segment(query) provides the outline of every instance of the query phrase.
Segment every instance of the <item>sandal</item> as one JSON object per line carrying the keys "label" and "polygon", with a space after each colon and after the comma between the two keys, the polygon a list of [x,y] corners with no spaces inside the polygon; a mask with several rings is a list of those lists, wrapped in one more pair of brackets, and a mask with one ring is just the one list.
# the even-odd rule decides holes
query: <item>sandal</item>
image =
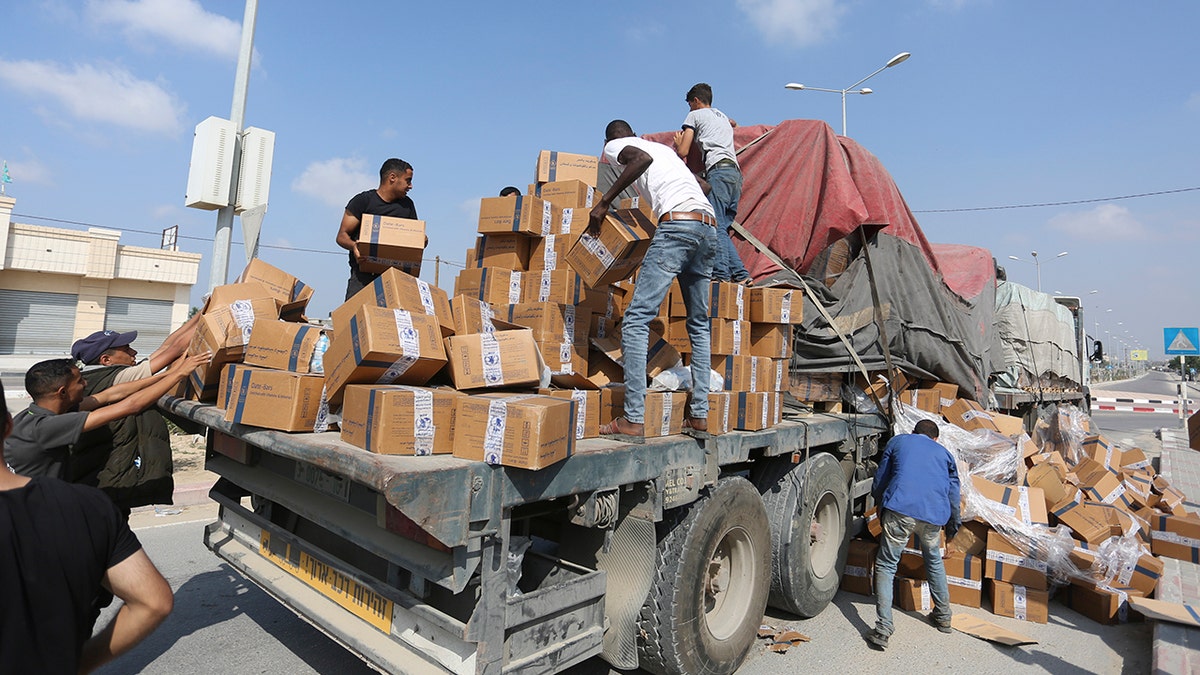
{"label": "sandal", "polygon": [[[714,436],[707,431],[707,419],[702,420],[690,418],[684,418],[682,426],[682,433],[698,440],[706,440],[710,439]],[[703,422],[704,428],[700,429],[692,425],[699,422]]]}
{"label": "sandal", "polygon": [[644,434],[628,434],[621,431],[620,426],[621,421],[631,425],[634,423],[625,421],[624,418],[617,418],[611,422],[600,426],[599,431],[601,437],[606,439],[617,440],[640,445],[645,443],[645,439]]}

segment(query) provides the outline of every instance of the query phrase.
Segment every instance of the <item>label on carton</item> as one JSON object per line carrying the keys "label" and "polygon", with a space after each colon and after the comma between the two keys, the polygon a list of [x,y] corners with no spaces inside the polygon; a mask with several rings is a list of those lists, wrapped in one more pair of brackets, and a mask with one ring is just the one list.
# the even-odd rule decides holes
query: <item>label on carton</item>
{"label": "label on carton", "polygon": [[576,317],[575,305],[567,305],[564,309],[564,314],[563,318],[564,322],[563,338],[566,343],[574,343],[575,339]]}
{"label": "label on carton", "polygon": [[758,391],[757,384],[757,358],[750,358],[750,389],[752,393]]}
{"label": "label on carton", "polygon": [[422,305],[427,315],[436,315],[435,306],[429,284],[418,279],[417,284]]}
{"label": "label on carton", "polygon": [[1030,514],[1030,505],[1027,487],[1021,485],[1018,489],[1019,498],[1018,498],[1021,516],[1026,526],[1032,525]]}
{"label": "label on carton", "polygon": [[500,465],[503,453],[504,435],[507,418],[507,402],[503,398],[490,401],[489,406],[488,420],[484,440],[484,461],[489,464]]}
{"label": "label on carton", "polygon": [[544,241],[543,262],[545,270],[548,271],[554,270],[556,266],[555,235],[547,235]]}
{"label": "label on carton", "polygon": [[543,210],[541,222],[541,227],[540,231],[542,236],[545,236],[551,234],[552,222],[552,204],[548,201],[543,201]]}
{"label": "label on carton", "polygon": [[398,309],[393,309],[398,339],[404,354],[392,364],[377,380],[376,384],[390,384],[403,375],[420,357],[420,345],[419,336],[412,324],[410,312]]}
{"label": "label on carton", "polygon": [[1048,568],[1047,563],[1018,555],[988,549],[986,556],[987,559],[1038,571],[1046,574]]}
{"label": "label on carton", "polygon": [[1027,598],[1026,587],[1018,585],[1013,585],[1014,607],[1014,618],[1021,620],[1027,620]]}
{"label": "label on carton", "polygon": [[992,416],[985,411],[979,410],[968,410],[963,413],[961,417],[963,421],[970,421],[976,419],[980,419],[993,420]]}
{"label": "label on carton", "polygon": [[559,352],[560,368],[556,374],[574,374],[571,356],[571,344],[565,342],[559,344]]}
{"label": "label on carton", "polygon": [[844,576],[862,577],[865,578],[869,576],[866,568],[860,566],[846,565],[844,569]]}
{"label": "label on carton", "polygon": [[[732,323],[733,333],[733,355],[741,355],[741,344],[742,340],[741,327],[741,321],[735,321]],[[743,288],[740,285],[739,288]]]}
{"label": "label on carton", "polygon": [[241,331],[242,344],[248,344],[251,335],[255,317],[252,304],[250,300],[235,300],[229,305],[232,318]]}
{"label": "label on carton", "polygon": [[495,327],[492,320],[495,318],[495,314],[490,305],[486,303],[481,303],[480,308],[481,332],[487,334],[491,334],[495,332]]}
{"label": "label on carton", "polygon": [[498,386],[503,384],[503,374],[499,344],[492,333],[488,333],[481,336],[481,359],[483,368],[484,380],[488,386]]}
{"label": "label on carton", "polygon": [[973,580],[960,577],[951,576],[947,576],[947,580],[948,584],[957,586],[973,590],[982,590],[982,580]]}
{"label": "label on carton", "polygon": [[1200,539],[1187,537],[1174,532],[1166,531],[1156,531],[1152,532],[1152,539],[1163,541],[1193,548],[1200,548]]}
{"label": "label on carton", "polygon": [[577,412],[576,417],[576,439],[583,439],[585,434],[585,426],[587,414],[587,392],[582,390],[574,390],[570,396],[577,404],[576,408]]}
{"label": "label on carton", "polygon": [[663,412],[661,424],[661,435],[665,436],[670,434],[670,425],[673,409],[673,397],[669,392],[664,396],[663,405]]}
{"label": "label on carton", "polygon": [[729,429],[731,425],[730,420],[732,396],[723,396],[722,424],[721,429]]}
{"label": "label on carton", "polygon": [[413,394],[413,411],[414,455],[424,456],[433,454],[434,436],[436,430],[433,419],[433,393],[424,389],[408,388]]}
{"label": "label on carton", "polygon": [[606,268],[611,267],[615,261],[615,257],[600,240],[599,238],[585,232],[581,237],[580,241],[587,251],[593,255]]}
{"label": "label on carton", "polygon": [[783,391],[782,385],[784,366],[784,362],[781,360],[776,363],[776,370],[774,391]]}
{"label": "label on carton", "polygon": [[784,295],[781,304],[781,317],[782,323],[790,323],[790,311],[793,291],[788,290]]}
{"label": "label on carton", "polygon": [[552,270],[546,268],[542,273],[540,279],[538,293],[538,302],[547,302],[550,296],[552,276]]}
{"label": "label on carton", "polygon": [[737,309],[737,320],[740,321],[745,320],[744,307],[744,296],[745,286],[738,284],[736,287],[736,295],[735,302]]}
{"label": "label on carton", "polygon": [[1124,484],[1120,484],[1109,493],[1101,498],[1102,503],[1111,504],[1124,495],[1126,490]]}
{"label": "label on carton", "polygon": [[313,433],[321,433],[329,430],[329,407],[327,398],[327,394],[325,386],[323,386],[320,398],[320,402],[318,408],[313,428]]}
{"label": "label on carton", "polygon": [[521,277],[522,273],[518,271],[511,271],[510,274],[508,294],[508,302],[511,304],[516,304],[521,302]]}
{"label": "label on carton", "polygon": [[770,409],[769,400],[762,406],[761,427],[765,429],[769,426],[768,422]]}
{"label": "label on carton", "polygon": [[[569,234],[573,219],[573,207],[567,207],[562,210],[562,217],[560,227],[560,234]],[[588,206],[591,205],[589,199]]]}
{"label": "label on carton", "polygon": [[922,581],[920,584],[920,598],[921,604],[920,611],[929,612],[932,607],[930,590],[928,582]]}

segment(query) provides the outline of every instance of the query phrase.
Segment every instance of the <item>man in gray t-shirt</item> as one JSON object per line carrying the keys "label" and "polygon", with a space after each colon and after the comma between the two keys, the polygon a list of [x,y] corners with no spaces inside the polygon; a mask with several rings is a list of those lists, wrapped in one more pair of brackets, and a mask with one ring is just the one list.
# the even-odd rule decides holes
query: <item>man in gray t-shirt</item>
{"label": "man in gray t-shirt", "polygon": [[712,89],[708,84],[700,83],[693,86],[686,95],[690,111],[682,126],[682,130],[674,135],[674,143],[677,154],[686,160],[694,142],[699,146],[706,174],[711,189],[707,196],[716,213],[719,235],[718,253],[713,268],[713,279],[727,280],[750,285],[752,281],[731,239],[729,228],[737,211],[742,189],[742,176],[734,149],[733,130],[735,123],[718,110],[712,107]]}

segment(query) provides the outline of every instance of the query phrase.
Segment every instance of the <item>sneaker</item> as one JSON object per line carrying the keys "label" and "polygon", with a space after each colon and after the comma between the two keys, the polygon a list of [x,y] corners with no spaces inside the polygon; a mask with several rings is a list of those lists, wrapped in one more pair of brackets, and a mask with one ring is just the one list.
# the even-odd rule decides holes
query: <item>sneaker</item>
{"label": "sneaker", "polygon": [[865,636],[867,641],[878,647],[882,650],[887,648],[889,639],[888,636],[881,633],[877,630],[874,629]]}

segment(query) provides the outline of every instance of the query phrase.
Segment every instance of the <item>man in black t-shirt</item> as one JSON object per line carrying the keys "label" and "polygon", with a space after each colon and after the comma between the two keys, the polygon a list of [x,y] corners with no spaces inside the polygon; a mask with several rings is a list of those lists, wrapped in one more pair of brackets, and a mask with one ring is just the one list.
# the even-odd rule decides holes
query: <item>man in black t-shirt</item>
{"label": "man in black t-shirt", "polygon": [[[12,473],[0,448],[0,673],[87,673],[133,647],[152,632],[174,608],[171,587],[154,566],[114,504],[98,489],[44,477],[29,478]],[[92,630],[99,612],[100,596],[110,591],[124,603],[110,623],[93,637]],[[13,427],[0,384],[0,435],[7,436]]]}
{"label": "man in black t-shirt", "polygon": [[380,170],[380,184],[378,188],[359,193],[348,202],[336,239],[337,245],[349,251],[350,274],[345,297],[346,301],[364,287],[372,283],[378,275],[359,271],[359,254],[356,244],[359,236],[363,214],[413,219],[418,219],[413,201],[407,195],[412,186],[413,168],[409,163],[397,158],[391,158],[384,162]]}

